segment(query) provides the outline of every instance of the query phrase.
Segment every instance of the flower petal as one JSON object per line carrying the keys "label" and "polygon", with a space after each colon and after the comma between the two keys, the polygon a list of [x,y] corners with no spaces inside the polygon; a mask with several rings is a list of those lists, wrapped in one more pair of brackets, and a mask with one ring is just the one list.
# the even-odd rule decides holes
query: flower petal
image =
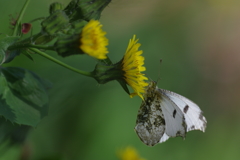
{"label": "flower petal", "polygon": [[101,28],[102,26],[99,21],[95,20],[90,20],[88,24],[84,26],[83,30],[82,30],[80,42],[81,42],[80,49],[87,54],[98,59],[105,59],[107,58],[106,53],[107,55],[108,51],[106,47],[108,44],[108,39],[105,37],[106,33]]}
{"label": "flower petal", "polygon": [[130,94],[130,97],[136,96],[137,95],[141,97],[143,100],[143,96],[142,96],[145,92],[145,88],[148,84],[148,83],[144,81],[149,79],[143,75],[141,72],[146,70],[147,69],[143,66],[144,64],[144,57],[140,55],[144,52],[142,50],[138,50],[141,45],[141,44],[136,42],[138,42],[138,38],[136,41],[136,37],[135,34],[131,40],[130,38],[129,44],[128,46],[124,57],[122,63],[123,68],[122,69],[124,72],[124,78],[127,84],[133,88],[134,92]]}

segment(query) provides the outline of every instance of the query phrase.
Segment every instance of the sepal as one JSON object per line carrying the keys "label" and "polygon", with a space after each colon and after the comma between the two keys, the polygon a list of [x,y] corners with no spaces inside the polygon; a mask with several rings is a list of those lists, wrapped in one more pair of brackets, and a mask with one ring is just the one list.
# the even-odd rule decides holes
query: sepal
{"label": "sepal", "polygon": [[89,21],[92,19],[99,20],[102,12],[105,7],[112,1],[110,0],[72,0],[66,8],[64,9],[66,13],[70,18],[70,22],[71,22],[75,21],[79,19],[83,19],[87,21]]}

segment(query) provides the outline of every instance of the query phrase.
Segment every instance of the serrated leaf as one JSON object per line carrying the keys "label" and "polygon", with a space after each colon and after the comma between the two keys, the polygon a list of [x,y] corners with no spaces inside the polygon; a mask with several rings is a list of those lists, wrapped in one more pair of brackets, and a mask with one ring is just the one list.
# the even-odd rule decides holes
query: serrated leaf
{"label": "serrated leaf", "polygon": [[14,43],[20,38],[18,37],[6,37],[0,40],[0,65],[6,61],[7,61],[8,58],[11,54],[7,52],[7,48]]}
{"label": "serrated leaf", "polygon": [[42,79],[32,72],[21,68],[13,67],[8,67],[6,68],[1,68],[0,79],[0,84],[2,85],[0,91],[0,114],[10,121],[14,123],[35,126],[39,123],[41,119],[47,115],[48,111],[48,100],[49,102],[47,91],[49,87],[49,83]]}

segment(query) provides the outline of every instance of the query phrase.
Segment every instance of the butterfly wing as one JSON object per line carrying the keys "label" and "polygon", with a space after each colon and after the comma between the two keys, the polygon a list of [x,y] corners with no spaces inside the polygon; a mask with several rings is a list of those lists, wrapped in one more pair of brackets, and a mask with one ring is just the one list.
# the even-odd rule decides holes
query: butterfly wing
{"label": "butterfly wing", "polygon": [[182,112],[174,101],[172,101],[170,97],[169,97],[160,90],[156,89],[159,96],[161,100],[160,103],[164,117],[166,125],[165,132],[166,135],[163,135],[159,141],[159,142],[163,142],[167,140],[170,137],[176,137],[180,136],[184,138],[185,138],[186,132],[186,127],[185,118]]}
{"label": "butterfly wing", "polygon": [[162,111],[159,104],[158,97],[154,96],[156,97],[152,99],[150,97],[145,101],[143,101],[138,112],[137,120],[136,123],[135,130],[138,136],[141,140],[141,141],[147,145],[152,146],[153,146],[158,143],[159,143],[159,141],[163,135],[165,131],[165,121],[163,117]]}
{"label": "butterfly wing", "polygon": [[206,123],[207,123],[206,119],[203,115],[201,110],[198,106],[198,105],[193,102],[185,97],[182,96],[176,93],[166,90],[162,89],[158,89],[159,91],[160,92],[170,98],[179,108],[183,114],[185,118],[185,120],[187,127],[187,131],[196,130],[200,130],[204,132],[206,128]]}
{"label": "butterfly wing", "polygon": [[164,133],[159,142],[160,143],[164,142],[169,139],[169,136],[165,133]]}
{"label": "butterfly wing", "polygon": [[144,96],[144,100],[141,105],[140,109],[139,109],[136,123],[135,130],[141,141],[150,146],[153,146],[159,143],[165,142],[170,137],[175,137],[180,136],[184,138],[187,131],[196,130],[200,130],[204,132],[206,127],[207,122],[200,109],[195,103],[188,99],[176,93],[166,90],[157,88],[156,82],[150,82],[148,88],[147,86],[146,92]]}

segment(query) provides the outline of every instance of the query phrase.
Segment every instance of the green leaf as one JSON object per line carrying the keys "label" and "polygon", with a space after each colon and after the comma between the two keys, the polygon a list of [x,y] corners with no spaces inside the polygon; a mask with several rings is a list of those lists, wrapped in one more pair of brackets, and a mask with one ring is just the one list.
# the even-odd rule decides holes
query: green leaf
{"label": "green leaf", "polygon": [[[9,46],[16,42],[19,38],[20,37],[4,37],[4,38],[0,40],[0,65],[5,62],[9,60],[8,59],[13,57],[13,54],[10,54],[13,52],[8,52],[7,49]],[[15,55],[14,56],[15,58]]]}
{"label": "green leaf", "polygon": [[28,125],[36,127],[35,126],[39,123],[41,119],[47,115],[48,111],[48,103],[49,99],[48,98],[47,89],[50,88],[50,83],[42,79],[32,72],[21,68],[13,67],[9,67],[5,68],[1,68],[0,77],[0,83],[1,87],[0,92],[0,114],[10,121],[14,123]]}
{"label": "green leaf", "polygon": [[1,144],[6,141],[7,141],[9,146],[18,144],[22,144],[25,140],[29,131],[31,128],[30,126],[24,125],[20,125],[14,124],[6,120],[5,118],[1,117],[0,118],[0,142]]}

